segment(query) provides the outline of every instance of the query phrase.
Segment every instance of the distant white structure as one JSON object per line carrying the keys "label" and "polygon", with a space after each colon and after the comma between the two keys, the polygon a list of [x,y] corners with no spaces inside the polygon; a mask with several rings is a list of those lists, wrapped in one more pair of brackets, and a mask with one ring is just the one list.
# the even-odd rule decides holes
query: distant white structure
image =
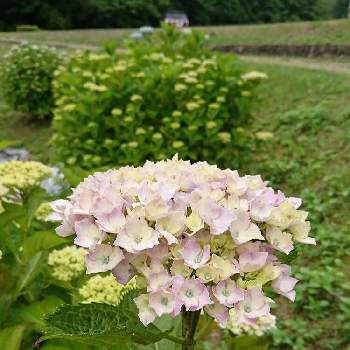
{"label": "distant white structure", "polygon": [[177,27],[178,28],[188,27],[189,25],[189,20],[187,16],[184,12],[176,11],[168,11],[166,14],[164,21],[165,23],[173,25]]}

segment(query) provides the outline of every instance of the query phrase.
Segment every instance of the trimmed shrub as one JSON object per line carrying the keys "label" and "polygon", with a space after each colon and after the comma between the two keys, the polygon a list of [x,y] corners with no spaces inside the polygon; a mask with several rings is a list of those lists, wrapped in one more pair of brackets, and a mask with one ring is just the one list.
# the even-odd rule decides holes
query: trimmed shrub
{"label": "trimmed shrub", "polygon": [[180,34],[169,28],[157,34],[158,40],[154,42],[154,38],[138,43],[131,44],[126,52],[109,54],[105,53],[77,52],[73,55],[67,65],[60,67],[53,85],[57,104],[54,115],[54,133],[53,141],[56,158],[64,163],[87,169],[130,164],[138,165],[148,160],[158,160],[167,158],[177,153],[182,157],[195,161],[204,160],[226,166],[238,163],[239,153],[246,145],[246,138],[240,127],[249,123],[249,114],[254,88],[264,75],[242,75],[242,66],[234,56],[209,53],[203,46],[203,36],[196,34]]}
{"label": "trimmed shrub", "polygon": [[30,114],[35,117],[40,118],[48,117],[52,115],[52,109],[54,104],[51,86],[54,72],[57,68],[62,58],[56,49],[43,46],[25,44],[12,48],[8,54],[4,56],[0,62],[0,77],[1,91],[6,101],[13,109]]}
{"label": "trimmed shrub", "polygon": [[39,31],[39,27],[36,25],[17,25],[16,27],[16,31],[18,32],[29,31]]}

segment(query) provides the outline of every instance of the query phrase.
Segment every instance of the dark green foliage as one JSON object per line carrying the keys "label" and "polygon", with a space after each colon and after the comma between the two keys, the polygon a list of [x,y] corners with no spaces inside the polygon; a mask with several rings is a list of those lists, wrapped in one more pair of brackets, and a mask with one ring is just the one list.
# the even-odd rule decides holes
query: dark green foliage
{"label": "dark green foliage", "polygon": [[[323,19],[332,17],[335,0],[210,0],[89,0],[74,0],[70,1],[60,0],[55,2],[47,0],[33,0],[29,2],[22,0],[3,0],[0,5],[0,28],[14,29],[16,24],[34,24],[42,28],[55,29],[101,27],[107,28],[112,27],[133,27],[145,25],[157,26],[164,17],[166,10],[175,9],[185,11],[190,19],[192,25],[216,24],[249,23]],[[336,13],[342,13],[343,4],[344,0],[338,0]]]}
{"label": "dark green foliage", "polygon": [[348,14],[350,10],[350,5],[349,0],[336,0],[336,4],[334,8],[334,16],[337,18],[344,18],[348,17]]}
{"label": "dark green foliage", "polygon": [[27,31],[37,31],[39,30],[38,26],[34,25],[17,25],[16,27],[16,31],[20,32]]}

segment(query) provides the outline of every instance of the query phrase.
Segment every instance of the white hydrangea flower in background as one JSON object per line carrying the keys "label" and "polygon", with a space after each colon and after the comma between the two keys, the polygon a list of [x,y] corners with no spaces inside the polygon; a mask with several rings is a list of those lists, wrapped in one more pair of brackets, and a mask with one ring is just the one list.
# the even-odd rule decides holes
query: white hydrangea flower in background
{"label": "white hydrangea flower in background", "polygon": [[247,73],[246,73],[241,76],[241,79],[244,80],[256,81],[263,80],[267,79],[268,77],[265,73],[257,71],[252,71]]}

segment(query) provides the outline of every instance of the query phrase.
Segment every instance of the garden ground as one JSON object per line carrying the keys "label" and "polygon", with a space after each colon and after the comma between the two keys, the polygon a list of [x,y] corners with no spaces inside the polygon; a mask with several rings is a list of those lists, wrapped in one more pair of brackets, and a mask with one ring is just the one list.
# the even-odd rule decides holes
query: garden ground
{"label": "garden ground", "polygon": [[[350,208],[350,180],[348,174],[350,159],[350,105],[349,101],[350,77],[342,71],[334,72],[322,71],[320,65],[328,65],[327,61],[312,61],[320,66],[305,68],[295,67],[295,61],[282,61],[276,58],[270,59],[248,58],[247,63],[250,69],[265,71],[270,77],[260,88],[260,99],[255,107],[254,122],[251,129],[245,131],[251,135],[258,131],[269,131],[273,133],[273,137],[258,144],[253,158],[242,172],[253,173],[261,173],[266,179],[270,179],[273,187],[279,187],[286,191],[286,195],[298,194],[305,199],[306,207],[310,212],[314,233],[319,242],[317,249],[301,249],[299,256],[301,269],[295,271],[302,282],[298,288],[298,297],[294,306],[286,305],[280,321],[280,330],[275,335],[276,349],[292,348],[296,350],[313,349],[318,350],[347,349],[349,341],[350,310],[349,283],[344,282],[350,278],[349,262],[347,251],[350,243],[347,231],[350,223],[348,216]],[[44,122],[33,122],[11,111],[0,100],[0,140],[10,140],[19,141],[33,153],[34,157],[44,161],[49,161],[50,155],[48,144],[51,133],[49,125]],[[93,35],[93,40],[70,37],[70,41],[79,43],[94,44],[102,38]],[[288,320],[282,320],[286,315],[294,315]],[[40,33],[26,33],[26,37]],[[310,61],[302,61],[305,65],[309,65]],[[243,39],[245,43],[249,43],[249,39]],[[82,34],[88,32],[76,31]],[[344,22],[344,26],[350,22]]]}

